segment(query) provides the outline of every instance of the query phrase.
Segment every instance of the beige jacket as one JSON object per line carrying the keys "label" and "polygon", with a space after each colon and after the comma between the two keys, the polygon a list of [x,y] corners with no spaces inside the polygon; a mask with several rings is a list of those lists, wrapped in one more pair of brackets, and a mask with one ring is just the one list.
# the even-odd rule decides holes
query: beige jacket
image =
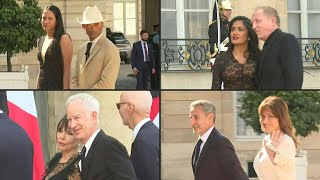
{"label": "beige jacket", "polygon": [[71,88],[76,89],[74,88],[85,89],[115,89],[115,85],[119,70],[121,61],[118,48],[110,41],[102,35],[98,41],[93,48],[87,61],[86,62],[85,57],[86,47],[87,43],[83,44],[80,48],[77,59],[75,72],[72,78]]}
{"label": "beige jacket", "polygon": [[262,151],[262,155],[259,159],[259,151],[258,153],[254,160],[254,168],[259,178],[259,180],[296,180],[295,159],[296,150],[295,145],[293,139],[289,136],[285,134],[278,148],[275,148],[271,143],[270,137],[268,134],[264,139],[264,140],[268,140],[266,144],[272,151],[276,152],[276,154],[273,162],[277,165],[273,165],[270,158],[269,157],[264,146],[263,145],[260,151]]}

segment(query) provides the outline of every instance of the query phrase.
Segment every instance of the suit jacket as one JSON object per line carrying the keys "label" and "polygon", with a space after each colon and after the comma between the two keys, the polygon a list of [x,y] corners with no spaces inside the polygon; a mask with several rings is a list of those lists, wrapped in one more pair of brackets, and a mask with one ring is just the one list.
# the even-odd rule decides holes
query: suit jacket
{"label": "suit jacket", "polygon": [[101,130],[100,131],[95,138],[90,148],[84,161],[84,165],[81,169],[81,179],[84,180],[136,180],[136,176],[133,167],[126,149],[119,141],[112,137],[107,135]]}
{"label": "suit jacket", "polygon": [[[131,55],[131,59],[132,69],[135,68],[137,68],[139,70],[144,67],[144,56],[141,44],[141,41],[140,41],[133,43],[133,47]],[[147,43],[150,68],[155,68],[155,61],[152,44],[151,43]]]}
{"label": "suit jacket", "polygon": [[71,88],[90,89],[115,89],[115,85],[119,70],[120,66],[120,57],[118,48],[109,40],[106,37],[102,36],[100,38],[93,48],[87,61],[85,55],[87,43],[83,44],[80,48],[77,59],[76,66],[76,71],[72,77],[72,81]]}
{"label": "suit jacket", "polygon": [[13,121],[7,117],[4,113],[0,113],[0,173],[0,180],[33,180],[33,145],[29,137],[22,127],[21,127]]}
{"label": "suit jacket", "polygon": [[0,91],[0,110],[1,110],[6,114],[8,115],[9,113],[7,101],[7,92],[5,91]]}
{"label": "suit jacket", "polygon": [[265,43],[259,60],[257,66],[256,76],[258,88],[262,90],[275,89],[281,90],[286,89],[301,89],[303,81],[303,73],[302,54],[301,47],[299,43],[295,37],[291,34],[282,32],[280,29],[277,29],[269,36]]}
{"label": "suit jacket", "polygon": [[[204,145],[199,157],[196,167],[192,166],[194,174],[195,180],[210,180],[214,179],[221,180],[248,180],[248,177],[242,168],[233,146],[229,140],[218,132],[214,127],[213,129]],[[192,156],[193,158],[195,154],[195,149]]]}
{"label": "suit jacket", "polygon": [[160,180],[160,176],[159,175],[160,171],[159,162],[160,157],[159,156],[159,129],[152,123],[154,122],[149,121],[142,126],[137,135],[132,145],[131,156],[131,158],[138,180]]}

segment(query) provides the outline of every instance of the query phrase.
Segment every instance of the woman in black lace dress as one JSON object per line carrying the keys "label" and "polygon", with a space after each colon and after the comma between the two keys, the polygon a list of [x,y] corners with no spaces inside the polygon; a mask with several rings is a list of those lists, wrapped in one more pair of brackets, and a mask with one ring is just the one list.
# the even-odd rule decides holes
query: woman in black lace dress
{"label": "woman in black lace dress", "polygon": [[256,64],[260,54],[260,51],[258,47],[258,39],[256,33],[253,31],[250,19],[246,17],[242,16],[237,16],[230,22],[229,39],[232,41],[227,51],[218,55],[215,61],[213,68],[212,85],[211,89],[222,89],[222,81],[223,83],[224,89],[238,89],[242,90],[251,89],[256,89],[255,72]]}
{"label": "woman in black lace dress", "polygon": [[56,153],[52,159],[48,162],[43,180],[80,180],[80,172],[78,166],[80,159],[80,154],[78,151],[78,145],[80,142],[74,136],[69,129],[67,119],[65,115],[58,124],[56,134],[56,139],[58,148],[61,152]]}
{"label": "woman in black lace dress", "polygon": [[37,89],[55,90],[60,89],[70,89],[70,70],[72,58],[73,50],[72,42],[70,36],[64,32],[62,17],[61,13],[59,8],[53,5],[46,7],[43,12],[42,17],[41,23],[46,35],[39,38],[38,43],[38,52],[37,57],[40,63],[40,71],[38,76]]}

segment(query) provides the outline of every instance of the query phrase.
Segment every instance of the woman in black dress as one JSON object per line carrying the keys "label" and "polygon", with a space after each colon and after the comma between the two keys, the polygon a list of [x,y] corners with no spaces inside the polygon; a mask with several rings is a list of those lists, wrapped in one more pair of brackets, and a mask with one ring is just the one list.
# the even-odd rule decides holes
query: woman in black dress
{"label": "woman in black dress", "polygon": [[255,72],[256,64],[260,54],[260,51],[258,47],[258,39],[256,33],[253,31],[250,19],[246,17],[242,16],[237,16],[230,22],[229,39],[232,41],[227,51],[218,55],[215,61],[213,68],[212,85],[211,89],[220,89],[223,87],[221,85],[223,81],[224,89],[238,89],[242,90],[251,89],[256,89]]}
{"label": "woman in black dress", "polygon": [[61,13],[59,8],[53,5],[46,7],[43,12],[42,17],[41,23],[46,35],[39,38],[38,43],[38,52],[37,56],[40,63],[40,71],[38,76],[37,89],[55,90],[58,89],[70,89],[70,70],[73,52],[73,48],[71,39],[69,35],[64,32],[62,17]]}
{"label": "woman in black dress", "polygon": [[80,158],[80,154],[78,151],[78,145],[80,142],[74,136],[71,132],[68,127],[68,122],[65,114],[58,124],[56,132],[56,139],[58,148],[61,152],[56,153],[52,159],[48,162],[43,180],[80,180],[80,173],[78,165]]}

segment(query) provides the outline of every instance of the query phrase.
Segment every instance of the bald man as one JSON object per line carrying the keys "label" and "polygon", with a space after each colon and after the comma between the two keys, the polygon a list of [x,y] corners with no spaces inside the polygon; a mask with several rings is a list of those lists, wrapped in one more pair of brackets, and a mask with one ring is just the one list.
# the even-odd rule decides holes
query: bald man
{"label": "bald man", "polygon": [[139,180],[160,180],[159,175],[160,171],[159,166],[159,130],[150,120],[150,114],[152,102],[152,97],[149,91],[129,91],[127,92],[123,92],[120,96],[120,102],[116,104],[120,114],[124,125],[128,126],[133,131],[134,135],[134,141],[132,144],[131,155],[130,157],[133,164],[136,175]]}

